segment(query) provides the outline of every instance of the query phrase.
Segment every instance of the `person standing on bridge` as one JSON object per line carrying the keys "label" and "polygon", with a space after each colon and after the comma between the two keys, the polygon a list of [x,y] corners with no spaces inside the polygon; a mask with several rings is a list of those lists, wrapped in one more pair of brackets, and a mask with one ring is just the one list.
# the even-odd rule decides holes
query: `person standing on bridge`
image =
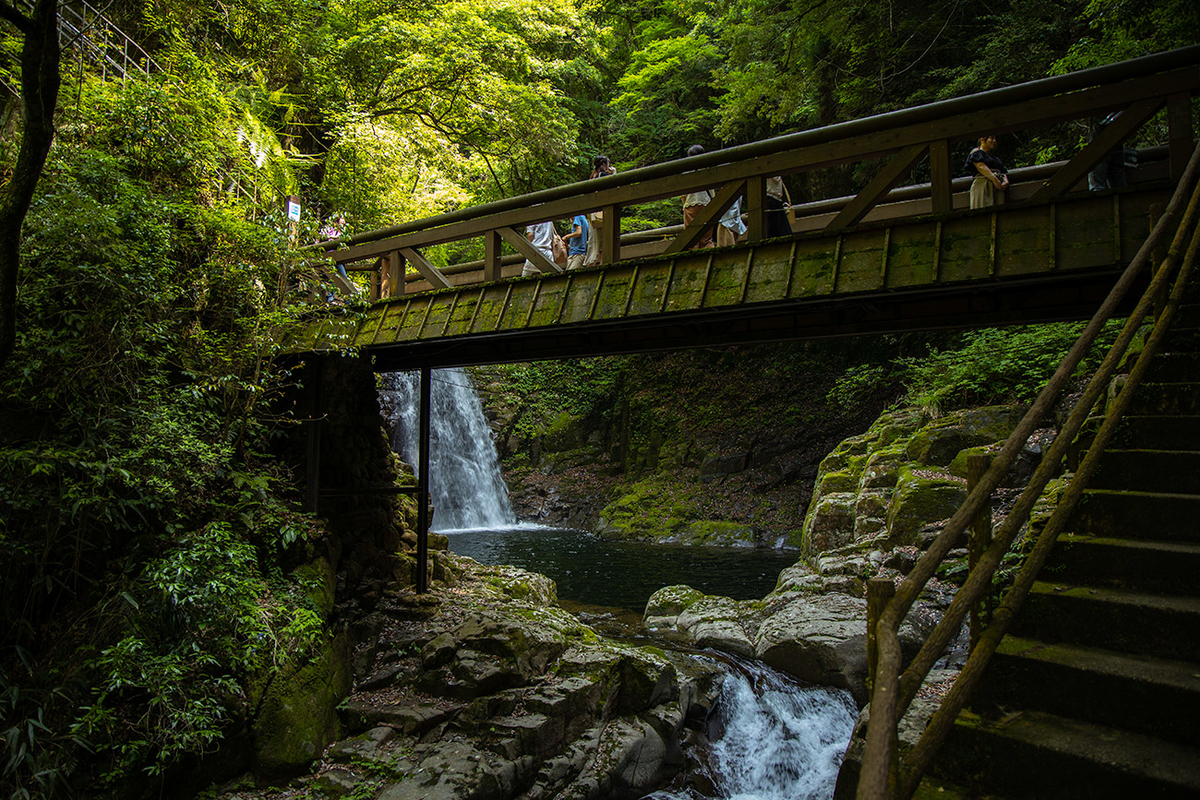
{"label": "person standing on bridge", "polygon": [[591,239],[588,220],[585,214],[579,214],[574,217],[572,232],[562,238],[568,245],[567,270],[574,270],[584,266],[586,253]]}
{"label": "person standing on bridge", "polygon": [[[602,256],[601,252],[600,233],[604,223],[604,214],[602,210],[590,212],[588,221],[590,225],[584,265],[593,266],[600,263]],[[610,159],[606,156],[600,155],[594,159],[592,172],[589,176],[589,180],[617,173],[616,169],[611,166]]]}
{"label": "person standing on bridge", "polygon": [[773,176],[766,179],[766,203],[765,216],[766,238],[774,238],[793,235],[793,231],[788,218],[788,212],[791,206],[790,195],[782,176]]}
{"label": "person standing on bridge", "polygon": [[[706,188],[689,194],[682,198],[684,226],[690,225],[693,220],[711,201],[714,193]],[[706,230],[700,240],[692,249],[711,248],[715,246],[714,232],[711,228]],[[705,153],[703,145],[696,144],[689,148],[687,153],[689,157]]]}
{"label": "person standing on bridge", "polygon": [[[553,222],[547,221],[532,224],[526,227],[526,237],[541,254],[551,263],[555,261],[553,251],[558,234],[555,230]],[[530,261],[526,260],[522,268],[522,277],[540,274],[541,270]]]}
{"label": "person standing on bridge", "polygon": [[967,159],[968,174],[974,178],[970,188],[970,208],[974,209],[988,207],[1003,203],[1005,191],[1009,185],[1007,171],[1003,163],[994,153],[997,146],[997,138],[992,133],[979,137],[977,148],[972,149]]}

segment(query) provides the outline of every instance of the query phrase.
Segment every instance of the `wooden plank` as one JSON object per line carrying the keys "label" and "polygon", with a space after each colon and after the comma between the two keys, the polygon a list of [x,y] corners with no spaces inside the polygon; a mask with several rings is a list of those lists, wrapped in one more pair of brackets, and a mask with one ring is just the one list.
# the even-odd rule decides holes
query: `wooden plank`
{"label": "wooden plank", "polygon": [[495,230],[503,240],[515,248],[539,269],[542,273],[555,274],[563,272],[563,268],[560,267],[551,260],[545,258],[543,254],[523,235],[518,233],[510,227],[500,227]]}
{"label": "wooden plank", "polygon": [[825,230],[831,233],[842,230],[858,222],[893,188],[899,180],[925,152],[927,145],[923,143],[909,146],[884,166],[870,183],[826,226]]}
{"label": "wooden plank", "polygon": [[436,287],[443,288],[451,288],[452,284],[442,272],[427,260],[424,255],[414,248],[404,247],[399,251],[417,270],[427,280]]}
{"label": "wooden plank", "polygon": [[1135,103],[1122,113],[1066,164],[1029,199],[1031,203],[1047,202],[1070,190],[1115,148],[1120,147],[1122,142],[1156,113],[1163,103],[1163,98],[1152,98]]}
{"label": "wooden plank", "polygon": [[[1200,72],[1193,68],[1145,77],[1058,96],[1041,98],[1012,106],[992,108],[937,120],[718,165],[704,169],[587,194],[586,205],[598,207],[634,205],[714,185],[746,180],[750,176],[778,175],[891,155],[909,146],[943,139],[949,142],[970,140],[981,130],[1004,132],[1072,120],[1125,106],[1143,99],[1193,91],[1200,87]],[[521,209],[517,209],[354,246],[329,255],[338,262],[358,261],[398,247],[397,243],[418,247],[481,235],[482,231],[550,219],[570,217],[579,210],[583,198],[572,196]]]}

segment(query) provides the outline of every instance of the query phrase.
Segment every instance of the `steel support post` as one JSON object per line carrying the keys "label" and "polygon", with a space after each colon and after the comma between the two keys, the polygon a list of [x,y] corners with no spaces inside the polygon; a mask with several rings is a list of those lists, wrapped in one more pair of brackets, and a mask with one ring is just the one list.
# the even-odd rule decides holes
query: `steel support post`
{"label": "steel support post", "polygon": [[430,498],[429,492],[431,389],[431,368],[425,365],[421,369],[420,386],[419,421],[418,490],[416,495],[418,504],[417,525],[417,573],[416,590],[420,595],[428,592],[428,559],[429,504]]}

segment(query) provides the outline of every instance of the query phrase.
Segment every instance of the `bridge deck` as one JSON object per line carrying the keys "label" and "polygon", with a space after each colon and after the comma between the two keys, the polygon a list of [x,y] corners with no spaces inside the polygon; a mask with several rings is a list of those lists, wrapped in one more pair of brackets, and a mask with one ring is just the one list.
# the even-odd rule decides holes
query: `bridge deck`
{"label": "bridge deck", "polygon": [[377,305],[364,314],[329,319],[309,329],[293,351],[354,347],[373,355],[380,370],[457,365],[877,332],[1066,319],[1089,315],[1108,291],[1114,274],[1130,261],[1151,228],[1153,206],[1167,202],[1170,185],[1165,181],[1102,194],[1076,193],[1051,203],[1004,206],[984,211],[963,211],[862,226],[834,234],[820,233],[727,248],[688,251],[554,275],[504,280],[402,297]]}

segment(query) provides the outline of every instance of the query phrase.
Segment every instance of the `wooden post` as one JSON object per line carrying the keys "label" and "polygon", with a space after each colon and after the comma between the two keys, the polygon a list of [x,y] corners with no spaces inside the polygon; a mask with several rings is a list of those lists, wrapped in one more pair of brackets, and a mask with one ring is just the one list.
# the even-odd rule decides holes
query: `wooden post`
{"label": "wooden post", "polygon": [[[990,500],[981,506],[969,525],[968,532],[968,571],[973,571],[992,540],[991,511],[991,504]],[[969,618],[969,647],[972,651],[983,632],[984,626],[990,622],[991,610],[991,593],[984,596],[971,608]],[[969,495],[981,480],[991,464],[992,456],[988,454],[969,454],[967,461],[967,489]]]}
{"label": "wooden post", "polygon": [[868,580],[866,588],[867,602],[867,639],[866,644],[868,665],[867,688],[869,694],[873,691],[878,663],[878,651],[876,627],[881,616],[888,603],[895,593],[895,585],[891,578],[876,577]]}
{"label": "wooden post", "polygon": [[603,225],[601,229],[601,239],[600,243],[601,255],[601,263],[607,265],[620,260],[621,215],[622,207],[618,205],[611,205],[603,207]]}
{"label": "wooden post", "polygon": [[497,231],[491,230],[484,233],[485,251],[483,265],[484,282],[488,282],[500,280],[502,276],[501,261],[500,237]]}
{"label": "wooden post", "polygon": [[1178,181],[1182,177],[1194,146],[1194,135],[1191,114],[1191,98],[1189,92],[1179,92],[1169,95],[1167,108],[1170,175],[1173,180]]}
{"label": "wooden post", "polygon": [[388,299],[403,292],[404,258],[398,251],[392,251],[385,255],[385,264],[381,284],[381,299]]}
{"label": "wooden post", "polygon": [[417,526],[417,571],[416,592],[424,595],[428,590],[428,531],[430,522],[429,517],[429,464],[431,396],[431,368],[423,365],[420,378],[418,475],[417,498],[418,505]]}
{"label": "wooden post", "polygon": [[947,213],[953,210],[952,187],[952,176],[950,167],[948,141],[943,139],[929,143],[929,153],[931,176],[931,189],[932,209],[934,213]]}
{"label": "wooden post", "polygon": [[753,176],[747,179],[746,191],[748,223],[747,240],[751,242],[758,242],[766,237],[766,180],[761,176]]}

